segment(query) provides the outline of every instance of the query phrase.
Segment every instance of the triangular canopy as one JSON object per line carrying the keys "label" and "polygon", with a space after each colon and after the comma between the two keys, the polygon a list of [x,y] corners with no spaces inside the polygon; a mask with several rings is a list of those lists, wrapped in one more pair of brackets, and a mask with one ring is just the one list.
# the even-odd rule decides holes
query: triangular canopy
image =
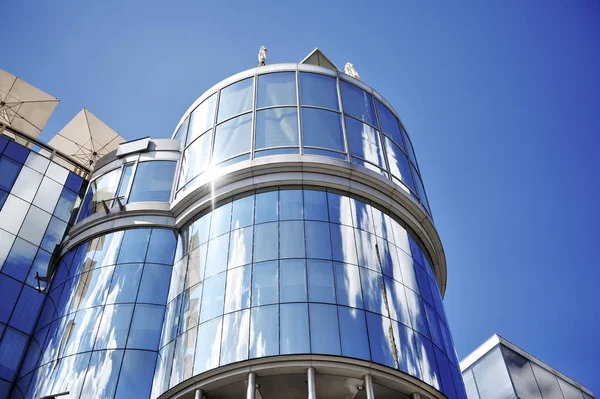
{"label": "triangular canopy", "polygon": [[300,62],[300,64],[306,64],[315,65],[323,67],[337,71],[340,70],[316,47],[311,53]]}
{"label": "triangular canopy", "polygon": [[59,101],[59,100],[15,76],[5,71],[0,69],[0,124],[11,127],[13,129],[34,139],[38,138]]}
{"label": "triangular canopy", "polygon": [[49,145],[66,155],[92,169],[97,160],[117,148],[119,144],[125,141],[121,136],[86,109],[84,108],[65,126],[50,140]]}

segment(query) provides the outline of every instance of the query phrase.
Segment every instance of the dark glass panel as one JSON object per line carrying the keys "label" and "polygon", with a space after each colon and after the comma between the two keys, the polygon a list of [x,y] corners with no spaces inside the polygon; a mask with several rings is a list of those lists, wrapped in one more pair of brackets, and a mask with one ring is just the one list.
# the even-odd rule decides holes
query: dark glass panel
{"label": "dark glass panel", "polygon": [[306,244],[307,256],[308,258],[327,259],[332,259],[332,252],[330,238],[329,224],[325,222],[319,222],[305,221],[306,237]]}
{"label": "dark glass panel", "polygon": [[371,360],[370,354],[365,315],[365,311],[339,306],[338,309],[340,330],[341,336],[342,355],[349,357],[363,359],[368,361]]}
{"label": "dark glass panel", "polygon": [[310,302],[319,302],[336,303],[335,292],[333,270],[331,261],[322,261],[309,259],[307,262],[308,280],[308,297]]}
{"label": "dark glass panel", "polygon": [[144,349],[154,351],[158,350],[159,341],[160,337],[163,318],[166,309],[162,306],[136,304],[131,327],[127,343],[127,348]]}
{"label": "dark glass panel", "polygon": [[341,351],[337,311],[336,306],[317,304],[309,304],[310,318],[311,353],[323,354],[340,355]]}
{"label": "dark glass panel", "polygon": [[137,302],[164,305],[167,297],[169,286],[169,281],[171,277],[171,268],[163,265],[153,264],[146,264],[143,271],[140,286]]}
{"label": "dark glass panel", "polygon": [[173,230],[163,229],[153,229],[151,235],[146,258],[146,262],[166,264],[167,265],[172,265],[176,246],[176,237]]}
{"label": "dark glass panel", "polygon": [[310,108],[302,108],[301,112],[302,122],[302,141],[304,147],[316,147],[345,152],[345,145],[342,126],[340,113]]}
{"label": "dark glass panel", "polygon": [[372,361],[377,363],[386,365],[393,368],[397,368],[396,349],[390,319],[368,312],[366,312]]}
{"label": "dark glass panel", "polygon": [[338,94],[336,84],[336,79],[328,76],[312,73],[307,73],[301,72],[299,77],[301,105],[306,105],[327,108],[334,110],[339,111]]}
{"label": "dark glass panel", "polygon": [[130,229],[125,231],[117,263],[135,263],[144,262],[150,237],[151,229]]}
{"label": "dark glass panel", "polygon": [[304,215],[303,208],[303,190],[282,190],[279,192],[280,214],[280,220],[286,220],[303,219]]}
{"label": "dark glass panel", "polygon": [[152,380],[157,354],[153,352],[127,350],[125,353],[122,366],[120,372],[120,377],[115,396],[115,399],[129,399],[137,397],[141,398],[145,398],[150,396],[152,384]]}

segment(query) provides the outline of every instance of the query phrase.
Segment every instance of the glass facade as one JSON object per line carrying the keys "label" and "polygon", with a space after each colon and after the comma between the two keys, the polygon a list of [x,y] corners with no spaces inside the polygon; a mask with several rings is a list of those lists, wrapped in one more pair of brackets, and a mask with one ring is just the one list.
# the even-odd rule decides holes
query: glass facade
{"label": "glass facade", "polygon": [[267,155],[296,154],[318,155],[343,159],[362,166],[390,179],[430,211],[413,148],[406,132],[393,112],[379,100],[374,98],[372,91],[366,91],[348,82],[317,73],[286,71],[262,74],[244,79],[226,86],[203,101],[179,127],[174,137],[181,139],[187,137],[182,164],[178,178],[176,197],[180,197],[194,187],[194,180],[208,170]]}
{"label": "glass facade", "polygon": [[298,188],[249,193],[221,204],[199,217],[179,232],[178,248],[169,289],[152,396],[157,396],[186,379],[217,367],[257,357],[293,354],[321,354],[351,357],[386,365],[423,380],[451,398],[464,397],[458,365],[442,305],[441,296],[429,260],[409,231],[387,213],[365,201],[340,193],[308,188]]}
{"label": "glass facade", "polygon": [[17,378],[19,367],[23,361],[39,315],[44,305],[46,282],[36,280],[36,276],[46,277],[52,255],[72,222],[72,216],[80,202],[79,192],[83,182],[82,178],[36,152],[0,136],[0,290],[2,297],[0,304],[0,397],[7,396],[11,385]]}
{"label": "glass facade", "polygon": [[[171,230],[153,228],[121,230],[97,237],[73,248],[61,258],[47,296],[37,323],[21,320],[21,324],[29,326],[34,335],[21,368],[12,397],[35,398],[69,391],[65,398],[116,398],[149,398],[156,360],[176,245],[176,234]],[[14,347],[18,342],[18,336],[10,335]]]}

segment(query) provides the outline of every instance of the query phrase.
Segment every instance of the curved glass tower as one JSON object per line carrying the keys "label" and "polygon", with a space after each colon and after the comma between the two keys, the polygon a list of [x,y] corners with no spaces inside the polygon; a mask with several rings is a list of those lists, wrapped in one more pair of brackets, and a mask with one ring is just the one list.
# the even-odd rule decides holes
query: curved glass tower
{"label": "curved glass tower", "polygon": [[432,219],[412,144],[396,112],[382,96],[366,85],[338,71],[318,49],[302,63],[270,65],[245,71],[226,79],[205,92],[184,114],[171,140],[142,139],[121,144],[117,150],[98,161],[75,223],[62,243],[62,254],[13,390],[15,397],[37,398],[65,393],[65,397],[193,399],[198,398],[466,398],[459,368],[442,303],[446,282],[445,256]]}

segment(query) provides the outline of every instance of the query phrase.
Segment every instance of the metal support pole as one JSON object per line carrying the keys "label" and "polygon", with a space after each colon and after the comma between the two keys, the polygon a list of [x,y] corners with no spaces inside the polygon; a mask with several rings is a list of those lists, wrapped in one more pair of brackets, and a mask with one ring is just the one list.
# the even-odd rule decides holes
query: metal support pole
{"label": "metal support pole", "polygon": [[315,370],[313,367],[309,367],[307,370],[308,395],[308,399],[316,399],[315,382]]}
{"label": "metal support pole", "polygon": [[197,389],[195,392],[195,399],[202,399],[203,397],[203,390],[201,389]]}
{"label": "metal support pole", "polygon": [[248,376],[247,397],[245,398],[250,399],[255,399],[256,376],[256,375],[253,371],[248,374]]}
{"label": "metal support pole", "polygon": [[367,399],[374,399],[374,394],[373,389],[372,378],[370,374],[368,374],[364,376],[364,382]]}
{"label": "metal support pole", "polygon": [[421,399],[420,394],[417,392],[413,392],[411,396],[412,399]]}

